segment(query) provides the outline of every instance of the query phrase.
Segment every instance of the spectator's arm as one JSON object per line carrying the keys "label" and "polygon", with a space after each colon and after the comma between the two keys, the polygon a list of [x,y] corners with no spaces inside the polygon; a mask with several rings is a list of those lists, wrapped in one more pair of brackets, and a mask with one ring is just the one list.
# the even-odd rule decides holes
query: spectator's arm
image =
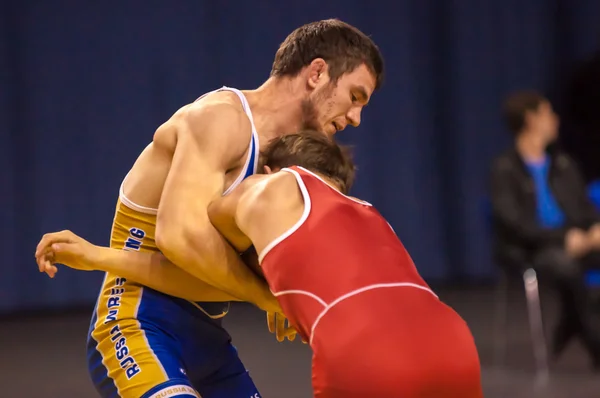
{"label": "spectator's arm", "polygon": [[493,164],[491,174],[491,195],[492,213],[495,221],[499,227],[514,235],[517,240],[530,247],[537,247],[554,244],[563,245],[567,228],[558,228],[550,229],[541,227],[529,218],[521,216],[524,211],[522,203],[519,203],[517,192],[519,182],[515,177],[513,171],[513,166],[505,159],[501,158]]}
{"label": "spectator's arm", "polygon": [[580,210],[583,220],[584,225],[580,226],[586,229],[590,228],[592,225],[600,223],[600,215],[599,213],[590,199],[584,179],[575,161],[565,155],[565,156],[569,163],[567,170],[568,176],[565,178],[572,183],[572,194],[577,196],[578,209]]}

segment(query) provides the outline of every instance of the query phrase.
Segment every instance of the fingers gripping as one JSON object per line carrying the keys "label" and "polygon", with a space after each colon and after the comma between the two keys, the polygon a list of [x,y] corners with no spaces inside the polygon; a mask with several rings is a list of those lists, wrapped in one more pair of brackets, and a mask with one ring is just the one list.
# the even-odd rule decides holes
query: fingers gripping
{"label": "fingers gripping", "polygon": [[62,243],[70,243],[74,242],[74,234],[70,231],[64,230],[59,232],[44,234],[36,248],[35,256],[39,272],[45,272],[52,278],[54,277],[57,271],[57,267],[54,265],[57,261],[56,254],[61,249]]}
{"label": "fingers gripping", "polygon": [[268,328],[271,333],[275,333],[277,340],[280,342],[284,341],[286,338],[290,341],[294,341],[296,337],[297,333],[295,329],[291,326],[288,319],[284,315],[277,313],[267,312],[267,320]]}

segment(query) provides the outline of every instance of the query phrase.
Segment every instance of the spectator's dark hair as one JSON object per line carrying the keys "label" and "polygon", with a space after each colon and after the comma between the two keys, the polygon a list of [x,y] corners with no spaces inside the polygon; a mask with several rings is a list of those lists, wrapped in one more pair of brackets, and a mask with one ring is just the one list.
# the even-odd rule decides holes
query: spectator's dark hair
{"label": "spectator's dark hair", "polygon": [[380,87],[383,81],[384,69],[384,64],[382,56],[378,48],[372,40],[358,29],[337,19],[328,19],[307,24],[298,28],[288,35],[277,51],[272,67],[271,76],[276,77],[294,77],[314,60],[321,57],[328,63],[331,82],[336,83],[343,74],[351,72],[364,63],[376,79],[376,89]]}
{"label": "spectator's dark hair", "polygon": [[536,112],[541,104],[548,100],[541,94],[535,91],[519,91],[508,96],[505,101],[503,107],[503,116],[508,129],[517,137],[525,127],[526,121],[526,116],[528,112]]}
{"label": "spectator's dark hair", "polygon": [[306,130],[298,133],[278,137],[270,141],[261,154],[261,163],[274,170],[294,166],[300,166],[319,174],[333,181],[345,195],[350,189],[354,180],[356,168],[354,164],[348,147],[338,145],[322,133],[312,130]]}

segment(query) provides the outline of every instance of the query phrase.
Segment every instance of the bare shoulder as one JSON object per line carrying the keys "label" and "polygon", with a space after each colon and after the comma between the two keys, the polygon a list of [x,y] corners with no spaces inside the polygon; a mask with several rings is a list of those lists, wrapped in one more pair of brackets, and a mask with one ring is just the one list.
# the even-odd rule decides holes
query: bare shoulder
{"label": "bare shoulder", "polygon": [[287,231],[302,218],[305,210],[302,193],[294,175],[284,171],[265,176],[261,181],[254,184],[239,201],[235,217],[235,222],[237,226],[252,242],[258,252],[262,252],[269,243]]}
{"label": "bare shoulder", "polygon": [[192,103],[182,108],[180,111],[176,112],[176,116],[181,110],[183,115],[189,118],[201,114],[209,114],[220,115],[221,113],[225,113],[229,116],[237,115],[240,116],[244,116],[245,114],[242,104],[238,96],[234,92],[228,91],[220,91],[222,92],[211,93],[211,94]]}
{"label": "bare shoulder", "polygon": [[[266,199],[272,200],[290,198],[292,199],[296,196],[301,198],[301,193],[295,175],[291,173],[283,171],[280,171],[269,176],[270,178],[266,180],[263,195]],[[300,195],[293,195],[298,194]]]}
{"label": "bare shoulder", "polygon": [[294,175],[287,172],[281,171],[273,174],[260,176],[260,180],[249,181],[251,185],[240,199],[241,205],[240,211],[252,215],[252,218],[262,218],[270,214],[288,211],[293,211],[295,208],[303,206],[303,197]]}
{"label": "bare shoulder", "polygon": [[180,114],[175,117],[176,121],[184,124],[188,128],[183,130],[188,130],[194,133],[201,133],[213,127],[217,127],[218,132],[221,136],[224,133],[248,135],[251,133],[251,124],[236,93],[225,91],[212,94],[184,108]]}
{"label": "bare shoulder", "polygon": [[244,152],[247,148],[252,129],[250,121],[247,116],[239,99],[235,93],[227,91],[215,93],[183,107],[176,111],[170,119],[158,128],[154,136],[154,142],[167,139],[176,142],[183,140],[212,148],[216,147],[229,152]]}

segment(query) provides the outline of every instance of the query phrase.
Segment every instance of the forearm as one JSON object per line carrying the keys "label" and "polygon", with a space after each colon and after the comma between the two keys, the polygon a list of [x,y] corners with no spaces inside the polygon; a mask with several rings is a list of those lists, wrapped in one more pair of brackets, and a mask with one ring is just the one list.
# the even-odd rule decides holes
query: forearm
{"label": "forearm", "polygon": [[167,258],[188,273],[214,287],[242,300],[256,304],[260,309],[275,311],[279,307],[266,282],[254,273],[242,260],[240,256],[214,228],[210,226],[211,231],[206,228],[201,237],[194,238],[183,236],[177,239],[171,239],[172,245],[166,245],[160,248]]}
{"label": "forearm", "polygon": [[239,299],[215,288],[207,283],[197,279],[172,263],[162,253],[142,253],[102,247],[98,247],[98,254],[90,264],[92,268],[121,276],[166,294],[192,301],[238,301]]}

